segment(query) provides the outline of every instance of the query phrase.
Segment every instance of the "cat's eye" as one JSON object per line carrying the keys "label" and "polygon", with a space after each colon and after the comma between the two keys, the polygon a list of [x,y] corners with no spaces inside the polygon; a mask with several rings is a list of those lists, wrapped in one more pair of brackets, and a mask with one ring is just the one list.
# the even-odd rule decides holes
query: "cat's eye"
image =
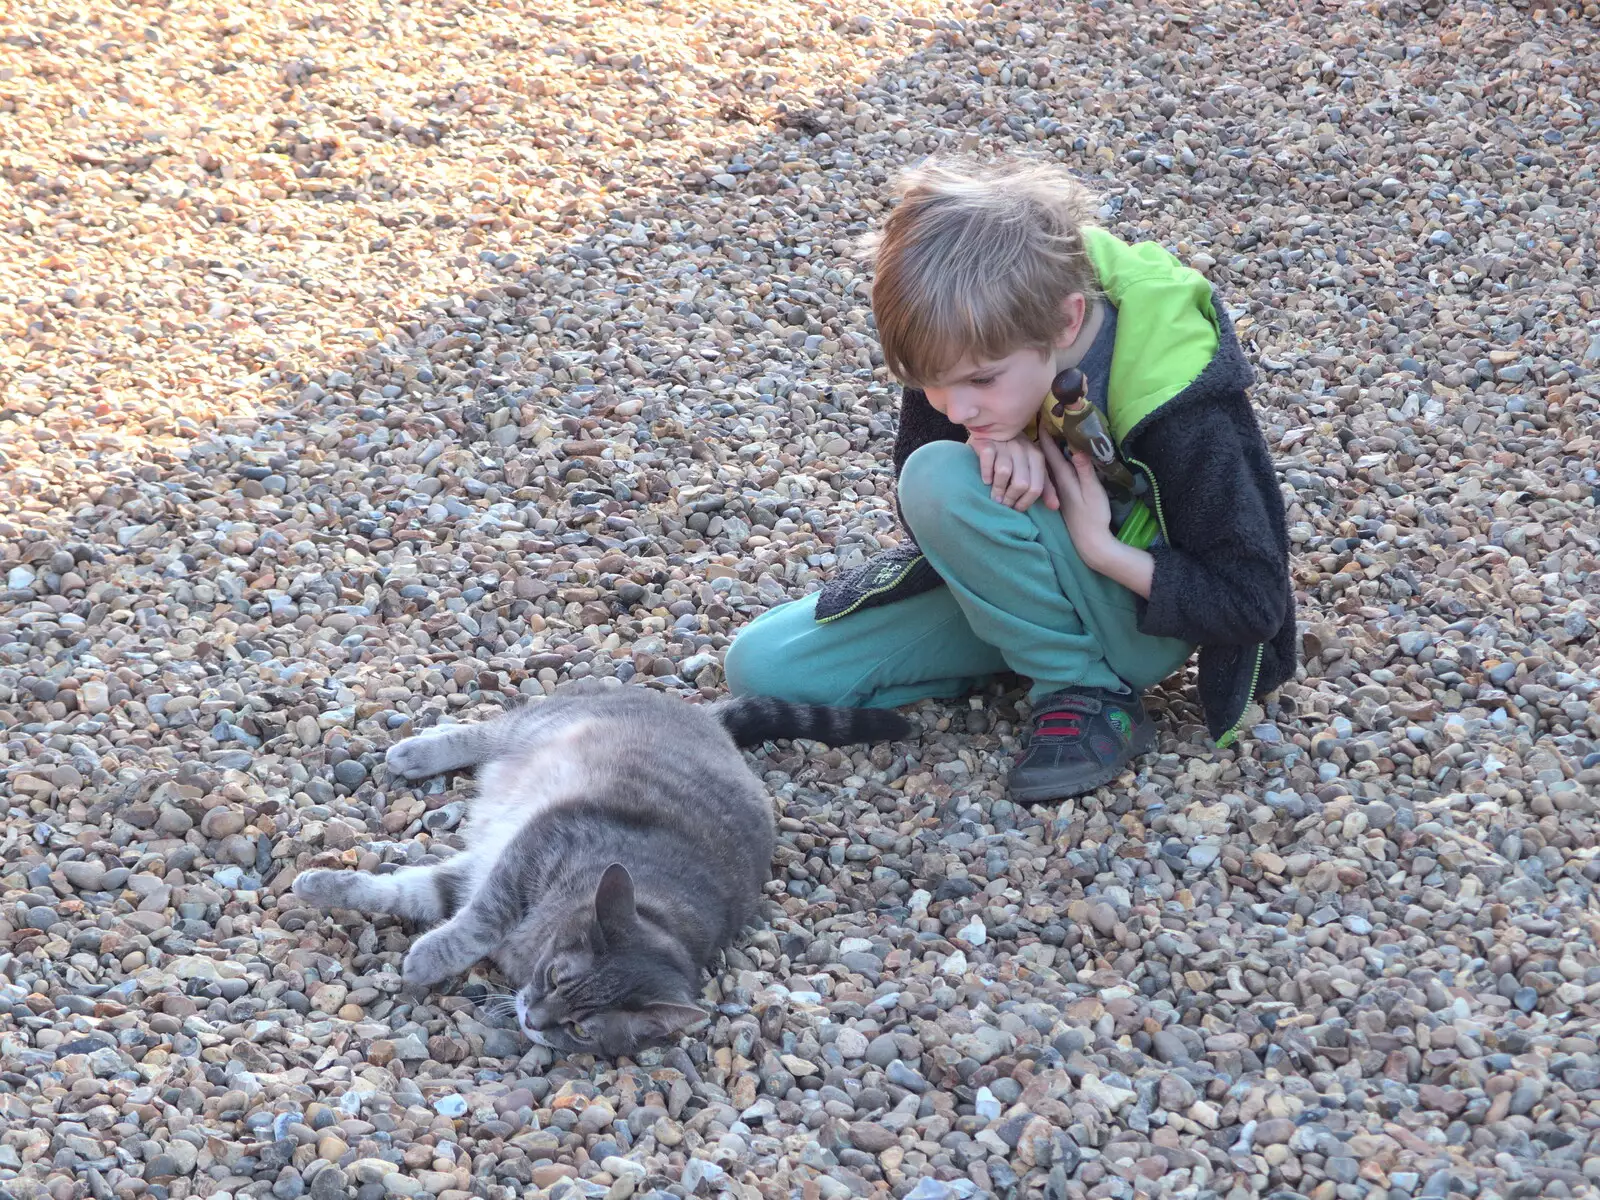
{"label": "cat's eye", "polygon": [[545,977],[546,989],[553,992],[557,987],[558,972],[556,966],[552,964],[547,969]]}
{"label": "cat's eye", "polygon": [[579,1038],[588,1039],[588,1031],[583,1023],[574,1021],[570,1023],[568,1027],[571,1033]]}

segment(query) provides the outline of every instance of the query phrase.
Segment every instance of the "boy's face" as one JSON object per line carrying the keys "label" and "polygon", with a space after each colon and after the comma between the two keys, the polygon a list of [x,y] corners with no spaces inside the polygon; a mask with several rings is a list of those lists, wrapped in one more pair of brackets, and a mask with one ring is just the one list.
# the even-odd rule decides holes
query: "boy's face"
{"label": "boy's face", "polygon": [[925,384],[923,389],[931,406],[953,422],[964,426],[972,437],[996,441],[1006,441],[1021,435],[1037,414],[1058,370],[1058,352],[1071,346],[1083,326],[1086,300],[1080,293],[1068,297],[1063,307],[1068,323],[1049,352],[1026,347],[999,359],[975,361],[966,356],[938,381]]}

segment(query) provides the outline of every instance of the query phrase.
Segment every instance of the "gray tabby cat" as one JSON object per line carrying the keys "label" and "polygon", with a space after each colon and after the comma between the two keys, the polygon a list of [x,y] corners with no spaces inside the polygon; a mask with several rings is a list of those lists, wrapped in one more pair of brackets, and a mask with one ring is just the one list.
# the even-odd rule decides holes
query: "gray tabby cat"
{"label": "gray tabby cat", "polygon": [[396,775],[411,780],[477,766],[477,790],[462,830],[466,849],[440,863],[379,874],[312,869],[294,880],[294,894],[322,907],[389,913],[435,927],[415,941],[403,963],[407,982],[432,986],[491,956],[515,987],[520,1025],[532,1040],[562,1051],[620,1055],[674,1035],[708,1015],[697,1005],[702,969],[750,921],[770,872],[776,833],[771,802],[737,748],[779,737],[803,737],[839,745],[906,736],[910,724],[892,711],[818,708],[756,697],[697,705],[648,689],[579,681],[488,723],[440,726],[390,747],[385,762]]}

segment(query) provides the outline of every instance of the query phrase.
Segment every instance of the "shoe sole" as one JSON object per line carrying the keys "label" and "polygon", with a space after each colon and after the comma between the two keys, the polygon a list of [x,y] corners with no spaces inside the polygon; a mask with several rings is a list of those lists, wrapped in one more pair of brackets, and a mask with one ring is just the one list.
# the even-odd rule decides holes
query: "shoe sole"
{"label": "shoe sole", "polygon": [[1155,728],[1151,724],[1135,738],[1128,760],[1120,764],[1114,764],[1078,783],[1070,790],[1064,790],[1061,786],[1037,785],[1031,788],[1013,788],[1008,784],[1008,796],[1015,802],[1034,804],[1075,797],[1097,789],[1112,781],[1129,769],[1137,758],[1154,749],[1156,744]]}

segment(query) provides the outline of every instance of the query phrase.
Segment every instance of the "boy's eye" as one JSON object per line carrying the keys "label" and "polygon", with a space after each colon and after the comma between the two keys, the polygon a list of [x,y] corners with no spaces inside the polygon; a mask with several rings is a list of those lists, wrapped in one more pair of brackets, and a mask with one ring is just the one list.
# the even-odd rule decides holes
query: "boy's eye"
{"label": "boy's eye", "polygon": [[980,387],[985,387],[989,386],[995,382],[997,376],[993,375],[977,377],[970,380],[972,385]]}

